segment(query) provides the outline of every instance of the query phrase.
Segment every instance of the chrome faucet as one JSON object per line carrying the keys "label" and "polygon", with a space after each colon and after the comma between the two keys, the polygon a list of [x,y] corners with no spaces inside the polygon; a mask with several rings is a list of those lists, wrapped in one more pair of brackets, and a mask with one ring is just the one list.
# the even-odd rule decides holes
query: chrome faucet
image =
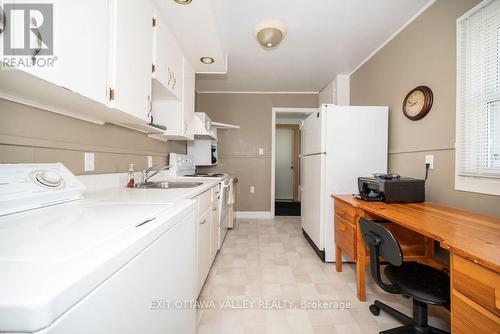
{"label": "chrome faucet", "polygon": [[161,168],[156,170],[157,171],[152,172],[153,168],[157,166],[157,164],[154,164],[154,165],[141,172],[142,174],[142,184],[144,184],[148,183],[149,179],[153,177],[159,173],[160,172],[164,170],[170,169],[171,165],[167,165]]}

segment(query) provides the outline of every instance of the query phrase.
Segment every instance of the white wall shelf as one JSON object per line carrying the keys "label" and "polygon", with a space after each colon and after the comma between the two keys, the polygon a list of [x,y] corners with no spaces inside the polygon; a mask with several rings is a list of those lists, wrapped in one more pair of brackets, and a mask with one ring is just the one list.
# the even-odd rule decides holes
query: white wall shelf
{"label": "white wall shelf", "polygon": [[229,130],[234,129],[238,129],[242,128],[238,125],[235,125],[218,122],[212,121],[212,127],[219,129],[227,129]]}

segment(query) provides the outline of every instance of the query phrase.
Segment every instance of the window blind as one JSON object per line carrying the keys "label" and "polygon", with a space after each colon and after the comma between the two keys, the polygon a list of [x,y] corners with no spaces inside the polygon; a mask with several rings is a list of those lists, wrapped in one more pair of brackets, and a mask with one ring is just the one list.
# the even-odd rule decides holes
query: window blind
{"label": "window blind", "polygon": [[457,21],[457,49],[458,53],[457,62],[457,138],[457,175],[487,178],[500,178],[500,0],[483,1],[483,2]]}

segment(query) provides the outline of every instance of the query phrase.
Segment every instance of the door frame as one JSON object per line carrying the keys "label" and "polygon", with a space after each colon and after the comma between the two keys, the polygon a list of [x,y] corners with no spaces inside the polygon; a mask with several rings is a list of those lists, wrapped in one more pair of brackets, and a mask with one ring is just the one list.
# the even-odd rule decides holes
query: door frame
{"label": "door frame", "polygon": [[276,124],[276,129],[290,129],[294,131],[293,155],[294,166],[293,177],[293,192],[292,196],[294,201],[298,202],[299,200],[298,191],[299,173],[299,147],[301,132],[299,124]]}
{"label": "door frame", "polygon": [[271,215],[274,219],[275,215],[275,163],[276,155],[275,157],[276,133],[276,119],[278,114],[298,114],[309,115],[313,113],[318,111],[318,108],[272,108],[272,120],[271,124],[272,138],[272,147],[271,176],[271,197],[270,201],[271,207]]}

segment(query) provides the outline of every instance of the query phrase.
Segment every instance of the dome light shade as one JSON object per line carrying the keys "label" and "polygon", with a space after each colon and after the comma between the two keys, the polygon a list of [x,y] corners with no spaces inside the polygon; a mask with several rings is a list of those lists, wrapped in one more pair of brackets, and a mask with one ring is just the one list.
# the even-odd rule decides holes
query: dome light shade
{"label": "dome light shade", "polygon": [[182,5],[186,5],[191,3],[193,1],[191,0],[173,0],[177,3]]}
{"label": "dome light shade", "polygon": [[257,25],[255,34],[257,39],[261,46],[266,49],[270,49],[274,48],[279,45],[286,35],[287,29],[282,23],[278,22],[271,21],[267,21],[261,23]]}

